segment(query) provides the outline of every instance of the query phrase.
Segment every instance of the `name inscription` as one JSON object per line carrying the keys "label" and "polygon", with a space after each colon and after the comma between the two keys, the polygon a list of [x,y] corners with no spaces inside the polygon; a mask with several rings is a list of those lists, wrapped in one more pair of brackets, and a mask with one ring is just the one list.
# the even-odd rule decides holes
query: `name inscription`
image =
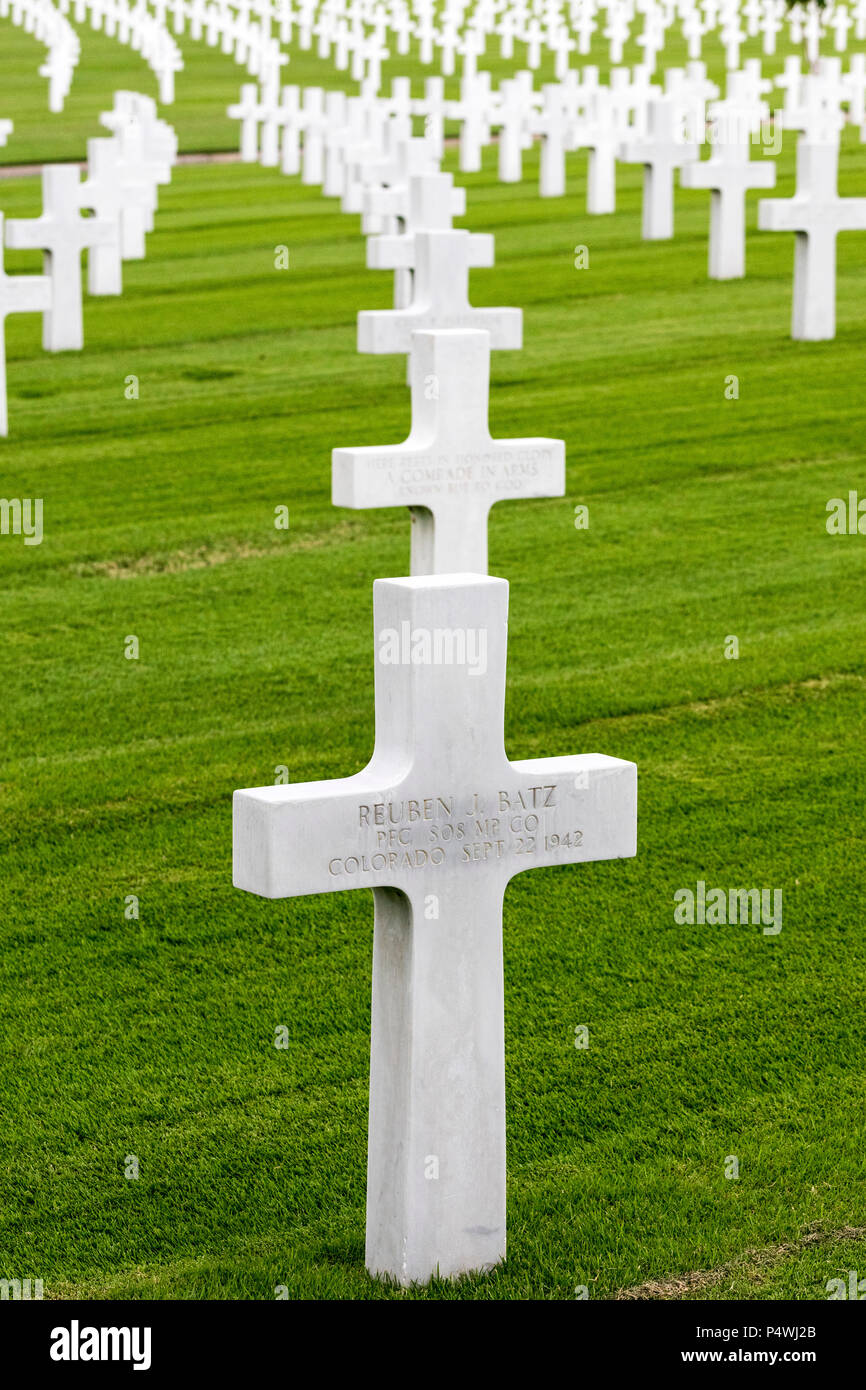
{"label": "name inscription", "polygon": [[393,454],[376,455],[365,459],[365,465],[371,472],[385,477],[389,486],[402,498],[434,494],[482,494],[507,487],[517,493],[538,479],[542,469],[553,460],[553,451],[548,448],[536,448],[491,450],[485,452],[404,454],[396,465]]}
{"label": "name inscription", "polygon": [[459,800],[454,796],[435,796],[360,803],[356,812],[360,838],[367,843],[354,854],[332,858],[327,867],[332,877],[428,868],[445,864],[494,862],[509,857],[578,848],[582,841],[582,831],[575,827],[552,831],[548,813],[559,809],[557,784],[541,784],[517,790],[501,789],[487,796],[475,792]]}

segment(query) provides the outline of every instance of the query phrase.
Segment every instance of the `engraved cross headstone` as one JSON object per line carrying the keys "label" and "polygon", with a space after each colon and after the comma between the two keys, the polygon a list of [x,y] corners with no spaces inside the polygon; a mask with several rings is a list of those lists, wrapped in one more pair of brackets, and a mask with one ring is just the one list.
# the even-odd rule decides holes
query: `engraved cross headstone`
{"label": "engraved cross headstone", "polygon": [[149,189],[143,181],[136,184],[126,180],[119,142],[114,138],[94,137],[87,141],[87,177],[79,189],[80,208],[91,210],[96,217],[117,224],[118,235],[115,240],[91,249],[88,258],[88,292],[95,295],[116,295],[122,293],[122,260],[125,249],[144,252],[144,230],[149,199]]}
{"label": "engraved cross headstone", "polygon": [[33,219],[13,219],[6,222],[6,245],[15,249],[42,249],[51,284],[51,304],[43,319],[43,347],[50,351],[77,350],[83,347],[82,275],[81,256],[84,249],[113,242],[119,235],[117,221],[81,217],[80,211],[80,172],[76,165],[48,165],[43,167],[42,178],[43,211],[40,217]]}
{"label": "engraved cross headstone", "polygon": [[[414,139],[400,143],[396,163],[404,168],[387,186],[374,186],[364,190],[364,214],[394,225],[395,231],[370,236],[367,241],[367,264],[369,268],[390,268],[394,270],[394,308],[404,308],[411,304],[415,230],[451,229],[453,217],[465,214],[465,189],[453,189],[453,175],[439,173],[431,159],[432,146],[424,139]],[[490,260],[471,260],[469,265],[492,264],[492,238],[490,238]]]}
{"label": "engraved cross headstone", "polygon": [[[416,231],[451,230],[453,217],[465,215],[465,189],[453,187],[453,176],[449,173],[428,173],[410,176],[405,185],[390,189],[369,191],[366,201],[367,210],[384,213],[397,219],[400,230],[391,234],[372,235],[367,240],[367,267],[373,269],[393,269],[395,273],[394,308],[407,308],[412,299],[413,271],[415,263],[415,235]],[[494,244],[492,235],[471,234],[469,262],[470,267],[493,266]]]}
{"label": "engraved cross headstone", "polygon": [[614,213],[616,204],[616,155],[622,139],[622,130],[613,94],[610,89],[602,88],[590,95],[586,114],[574,126],[573,148],[587,148],[589,152],[587,170],[587,212],[594,215]]}
{"label": "engraved cross headstone", "polygon": [[259,136],[259,125],[263,118],[264,112],[258,97],[258,86],[254,83],[242,84],[239,102],[230,105],[227,109],[227,114],[230,119],[237,120],[241,123],[240,144],[240,157],[243,162],[254,163],[258,160]]}
{"label": "engraved cross headstone", "polygon": [[770,160],[754,161],[749,160],[750,136],[749,122],[740,120],[736,109],[719,102],[715,112],[715,134],[711,159],[685,165],[680,172],[681,185],[687,189],[711,189],[711,203],[709,245],[709,277],[715,279],[739,278],[745,276],[745,195],[747,189],[769,189],[775,186],[776,168]]}
{"label": "engraved cross headstone", "polygon": [[803,134],[797,145],[797,183],[795,196],[789,199],[762,200],[758,206],[758,228],[769,231],[792,231],[796,233],[792,320],[792,338],[805,340],[834,339],[836,328],[836,241],[839,233],[845,231],[866,231],[866,198],[839,197],[837,189],[839,147],[838,138],[814,140]]}
{"label": "engraved cross headstone", "polygon": [[410,370],[412,393],[412,426],[408,439],[399,445],[334,449],[332,457],[332,499],[335,505],[356,508],[408,506],[412,514],[411,575],[487,571],[487,527],[490,508],[499,500],[563,495],[565,491],[565,450],[563,441],[543,438],[493,440],[488,427],[490,340],[486,331],[436,330],[413,334]]}
{"label": "engraved cross headstone", "polygon": [[358,316],[358,351],[373,353],[408,353],[413,331],[429,328],[481,328],[489,332],[493,349],[519,349],[522,343],[522,311],[517,308],[475,308],[468,301],[468,280],[474,245],[471,234],[465,230],[415,232],[413,242],[414,263],[413,296],[409,305],[399,309],[361,311]]}
{"label": "engraved cross headstone", "polygon": [[363,772],[341,779],[234,792],[234,885],[270,899],[372,887],[375,906],[368,1162],[366,1263],[371,1273],[392,1276],[404,1284],[490,1268],[504,1257],[506,1245],[504,1007],[502,944],[502,900],[510,878],[525,869],[631,856],[636,853],[636,769],[633,763],[596,754],[510,762],[503,746],[508,585],[503,579],[464,575],[375,581],[374,614],[378,648],[375,679],[376,741],[373,758]]}
{"label": "engraved cross headstone", "polygon": [[667,239],[673,237],[674,221],[673,182],[674,169],[698,158],[698,146],[684,135],[679,104],[669,97],[649,101],[648,112],[649,127],[645,137],[623,143],[619,156],[623,162],[644,164],[642,236],[646,240]]}
{"label": "engraved cross headstone", "polygon": [[[416,231],[452,230],[452,219],[466,214],[466,193],[464,188],[454,186],[453,175],[447,172],[431,172],[410,174],[405,182],[396,189],[387,191],[388,206],[387,211],[399,219],[403,229],[398,235],[412,237]],[[372,237],[367,244],[379,245],[386,241],[394,241],[395,236]]]}
{"label": "engraved cross headstone", "polygon": [[51,285],[48,277],[35,275],[7,275],[3,265],[3,214],[0,212],[0,435],[6,436],[8,432],[8,413],[5,345],[5,320],[8,315],[14,313],[47,312],[51,303]]}

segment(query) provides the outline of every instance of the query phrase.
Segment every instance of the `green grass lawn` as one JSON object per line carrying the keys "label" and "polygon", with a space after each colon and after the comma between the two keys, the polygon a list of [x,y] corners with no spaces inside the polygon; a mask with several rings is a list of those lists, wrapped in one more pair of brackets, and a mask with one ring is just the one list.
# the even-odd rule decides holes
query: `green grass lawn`
{"label": "green grass lawn", "polygon": [[[0,444],[0,496],[44,498],[44,544],[0,535],[0,652],[3,660],[0,1277],[42,1277],[48,1297],[269,1298],[284,1284],[293,1297],[515,1299],[613,1298],[637,1285],[715,1270],[683,1297],[824,1298],[826,1281],[866,1267],[863,1183],[865,940],[862,909],[866,537],[827,535],[826,501],[865,489],[866,236],[840,239],[838,339],[821,345],[790,342],[792,237],[757,234],[750,201],[747,280],[727,286],[706,280],[707,194],[677,192],[677,238],[665,245],[640,242],[640,171],[621,166],[615,216],[585,216],[585,154],[570,155],[568,197],[539,201],[535,152],[521,186],[498,185],[494,149],[469,179],[467,227],[496,233],[496,269],[472,273],[473,301],[525,309],[525,349],[493,356],[493,434],[559,436],[567,442],[567,497],[497,506],[490,521],[491,571],[512,584],[506,744],[511,758],[595,751],[636,760],[641,781],[637,859],[535,872],[514,880],[505,901],[509,1258],[494,1275],[405,1293],[370,1281],[363,1266],[372,902],[367,892],[271,903],[231,888],[231,793],[288,769],[293,782],[359,771],[373,750],[372,580],[408,569],[409,523],[405,512],[337,512],[330,504],[330,449],[405,438],[409,422],[404,360],[355,353],[355,312],[389,304],[390,276],[366,271],[359,219],[279,173],[238,165],[181,165],[165,191],[145,262],[126,264],[123,298],[86,301],[83,354],[43,355],[36,317],[8,320],[11,437]],[[80,157],[114,86],[154,87],[138,56],[87,34],[67,117],[47,117],[39,45],[3,22],[0,45],[16,127],[8,160]],[[186,149],[234,147],[237,132],[222,115],[242,76],[228,60],[189,43],[175,119]],[[677,926],[673,893],[696,883],[783,889],[784,928]],[[37,179],[0,182],[0,207],[10,218],[39,212]],[[841,191],[865,192],[866,154],[851,133],[844,144]],[[793,144],[785,142],[778,192],[793,189]],[[290,77],[336,76],[302,55]],[[7,253],[7,269],[37,269],[33,253]],[[589,506],[589,530],[574,529],[575,504]],[[290,531],[273,528],[276,506],[289,506]],[[290,270],[273,269],[279,244],[290,247]],[[589,269],[574,269],[575,245],[589,247]],[[140,660],[123,658],[128,635],[139,637]],[[573,1046],[578,1024],[589,1026],[589,1049]],[[140,899],[139,920],[124,917],[127,895]]]}

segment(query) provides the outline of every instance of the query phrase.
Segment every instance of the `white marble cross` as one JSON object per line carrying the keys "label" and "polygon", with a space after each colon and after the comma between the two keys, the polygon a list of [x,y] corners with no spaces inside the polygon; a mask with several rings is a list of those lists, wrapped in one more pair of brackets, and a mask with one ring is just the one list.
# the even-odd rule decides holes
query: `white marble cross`
{"label": "white marble cross", "polygon": [[490,339],[485,331],[436,330],[413,333],[410,365],[412,429],[404,444],[334,449],[332,456],[332,500],[335,505],[353,508],[408,506],[411,512],[411,575],[438,574],[461,571],[487,573],[487,531],[490,508],[500,500],[565,495],[565,450],[563,441],[544,438],[492,440],[488,423]]}
{"label": "white marble cross", "polygon": [[729,18],[723,25],[720,32],[720,37],[726,51],[726,66],[729,71],[734,71],[738,69],[740,62],[740,53],[741,45],[745,42],[747,35],[739,26],[739,15],[736,11],[732,10]]}
{"label": "white marble cross", "polygon": [[643,60],[642,64],[651,74],[655,72],[657,56],[664,46],[664,28],[658,17],[657,10],[654,14],[648,8],[646,12],[644,29],[635,41],[643,49]]}
{"label": "white marble cross", "polygon": [[557,28],[553,28],[548,31],[548,48],[554,53],[554,70],[556,81],[561,83],[569,69],[570,54],[577,48],[576,42],[572,39],[566,26],[562,24]]}
{"label": "white marble cross", "polygon": [[848,32],[854,23],[845,5],[841,4],[835,6],[829,21],[829,27],[834,31],[834,47],[837,52],[843,52],[847,49],[848,37]]}
{"label": "white marble cross", "polygon": [[652,75],[644,64],[639,64],[632,69],[631,79],[627,86],[628,104],[631,114],[630,134],[634,137],[642,139],[646,137],[649,123],[649,108],[652,100],[661,99],[662,94],[658,85],[652,82]]}
{"label": "white marble cross", "polygon": [[685,107],[684,118],[684,127],[691,139],[701,144],[705,137],[707,104],[719,98],[720,88],[707,77],[706,63],[697,60],[687,62],[684,73],[683,94]]}
{"label": "white marble cross", "polygon": [[439,32],[435,25],[435,18],[432,4],[424,6],[414,30],[414,34],[419,42],[419,57],[422,64],[428,65],[433,62],[434,46],[439,37]]}
{"label": "white marble cross", "polygon": [[0,212],[0,436],[8,435],[8,407],[5,344],[5,320],[10,313],[47,313],[51,304],[51,285],[48,276],[30,275],[8,275],[4,268],[3,214]]}
{"label": "white marble cross", "polygon": [[[607,10],[607,23],[603,32],[609,43],[609,58],[612,65],[621,63],[625,44],[628,40],[631,22],[630,6],[622,3],[612,3]],[[683,33],[688,38],[688,32],[685,19],[683,25]]]}
{"label": "white marble cross", "polygon": [[[386,244],[392,249],[389,254],[398,256],[393,266],[414,266],[414,234],[418,231],[452,230],[452,218],[465,215],[466,205],[465,188],[453,186],[453,174],[438,172],[409,173],[404,181],[393,188],[369,190],[365,197],[365,210],[397,217],[403,229],[400,233],[370,237],[367,241],[369,267],[390,268],[389,262],[378,255],[371,259],[371,248],[376,250]],[[482,264],[493,264],[486,259]]]}
{"label": "white marble cross", "polygon": [[6,224],[6,245],[15,249],[40,249],[44,251],[44,261],[51,280],[51,303],[43,318],[43,347],[50,351],[77,350],[83,348],[82,273],[81,256],[84,249],[113,243],[119,235],[116,221],[82,217],[80,211],[80,172],[76,165],[45,165],[42,172],[43,211],[39,218],[9,220]]}
{"label": "white marble cross", "polygon": [[763,53],[768,56],[776,55],[776,37],[783,26],[782,20],[775,0],[764,0],[761,22],[762,44]]}
{"label": "white marble cross", "polygon": [[759,108],[762,116],[770,114],[766,101],[775,86],[774,80],[763,76],[761,58],[747,58],[743,64],[742,70],[739,74],[728,73],[726,96]]}
{"label": "white marble cross", "polygon": [[399,56],[407,56],[410,51],[410,43],[413,22],[407,7],[399,10],[396,6],[392,9],[390,26],[397,38],[396,51]]}
{"label": "white marble cross", "polygon": [[541,113],[534,119],[533,132],[541,135],[541,150],[539,170],[539,196],[544,197],[561,197],[565,195],[566,179],[566,161],[565,157],[567,122],[567,115],[564,108],[562,88],[559,82],[542,86],[543,107]]}
{"label": "white marble cross", "polygon": [[461,172],[479,172],[482,167],[482,148],[489,138],[489,122],[494,106],[490,74],[482,70],[471,83],[466,85],[458,101],[445,102],[445,114],[450,118],[460,122],[459,141],[459,168]]}
{"label": "white marble cross", "polygon": [[850,122],[858,126],[862,126],[866,117],[866,54],[856,53],[851,55],[849,71],[842,77],[844,95],[848,105],[848,114]]}
{"label": "white marble cross", "polygon": [[[142,260],[146,253],[146,232],[153,219],[154,199],[154,188],[146,170],[125,153],[119,139],[97,141],[100,147],[91,164],[90,142],[88,142],[88,178],[84,187],[94,184],[94,204],[103,196],[110,198],[118,197],[120,206],[120,247],[122,260]],[[114,194],[106,194],[105,190],[109,183],[117,184]],[[95,215],[100,216],[99,208],[94,206]],[[81,204],[85,207],[90,204],[86,201]]]}
{"label": "white marble cross", "polygon": [[708,278],[724,280],[743,277],[745,273],[745,197],[747,189],[769,189],[775,187],[776,169],[771,160],[749,161],[750,133],[748,123],[741,121],[737,110],[719,102],[714,109],[714,137],[710,160],[686,164],[680,171],[681,185],[687,189],[711,189]]}
{"label": "white marble cross", "polygon": [[802,30],[806,45],[807,59],[812,67],[818,61],[820,44],[824,21],[821,9],[816,6],[809,6],[805,13]]}
{"label": "white marble cross", "polygon": [[686,42],[688,57],[692,60],[699,60],[701,56],[704,27],[703,20],[699,9],[695,6],[689,6],[683,14],[681,24],[681,33]]}
{"label": "white marble cross", "polygon": [[260,147],[258,155],[259,163],[264,167],[278,167],[281,151],[280,145],[282,128],[286,117],[286,108],[283,103],[282,93],[278,82],[262,83],[260,107],[261,126]]}
{"label": "white marble cross", "polygon": [[614,95],[609,88],[601,88],[591,95],[588,114],[574,126],[574,148],[588,148],[586,211],[590,214],[599,215],[614,213],[616,206],[616,155],[621,145],[623,133]]}
{"label": "white marble cross", "polygon": [[328,123],[325,107],[325,94],[323,88],[309,87],[304,89],[300,120],[303,132],[302,184],[314,185],[323,183],[324,169],[324,142]]}
{"label": "white marble cross", "polygon": [[499,20],[495,27],[495,31],[499,37],[499,50],[501,58],[510,61],[514,54],[514,40],[518,22],[515,9],[503,8]]}
{"label": "white marble cross", "polygon": [[673,179],[675,169],[698,158],[698,147],[694,142],[687,140],[683,129],[681,107],[672,97],[662,97],[648,103],[648,130],[645,137],[623,143],[620,152],[622,162],[643,164],[644,168],[642,238],[649,240],[672,238],[674,229]]}
{"label": "white marble cross", "polygon": [[760,20],[762,16],[764,0],[746,0],[742,7],[742,15],[746,22],[746,32],[749,39],[758,36]]}
{"label": "white marble cross", "polygon": [[138,93],[121,89],[114,92],[112,110],[100,114],[99,121],[114,135],[121,136],[125,128],[131,124],[138,125],[142,132],[142,144],[145,161],[171,167],[176,161],[178,150],[178,137],[170,125],[158,117],[155,100]]}
{"label": "white marble cross", "polygon": [[376,743],[372,760],[361,773],[341,779],[235,791],[233,877],[235,887],[272,899],[372,887],[375,907],[373,961],[366,1262],[369,1272],[407,1283],[489,1269],[504,1258],[506,1245],[504,1009],[502,911],[505,889],[512,876],[525,870],[636,855],[636,768],[633,763],[596,754],[509,761],[503,741],[508,584],[500,578],[455,575],[377,580],[374,585]]}
{"label": "white marble cross", "polygon": [[524,29],[522,36],[523,40],[527,47],[527,64],[529,69],[536,70],[540,66],[541,58],[541,48],[543,36],[541,26],[537,18],[533,17],[529,20]]}
{"label": "white marble cross", "polygon": [[[363,211],[366,189],[389,183],[391,178],[398,177],[398,151],[404,146],[407,164],[414,143],[411,137],[412,121],[409,115],[388,117],[378,102],[368,106],[367,134],[344,146],[344,159],[346,167],[345,185],[340,206],[344,212],[362,212],[362,232],[378,232],[393,227],[393,219]],[[420,147],[425,147],[424,139],[419,139],[412,158],[417,160],[419,173],[425,166]],[[427,169],[435,167],[435,162],[428,147],[426,165]]]}
{"label": "white marble cross", "polygon": [[592,35],[597,27],[593,13],[595,6],[583,5],[575,16],[574,30],[578,37],[577,45],[579,54],[586,57],[590,52]]}
{"label": "white marble cross", "polygon": [[413,238],[414,272],[411,302],[406,308],[361,311],[358,316],[358,351],[373,353],[409,353],[413,331],[429,328],[481,328],[490,332],[491,346],[496,349],[519,349],[522,344],[522,311],[518,308],[475,308],[468,301],[468,283],[473,254],[473,235],[463,229],[446,231],[417,231]]}
{"label": "white marble cross", "polygon": [[781,121],[786,128],[791,128],[792,119],[796,119],[796,115],[800,107],[800,95],[804,80],[800,56],[790,55],[785,58],[783,73],[774,78],[774,87],[782,90],[784,94],[782,110],[775,113],[775,119]]}
{"label": "white marble cross", "polygon": [[410,110],[415,115],[423,117],[425,137],[431,145],[437,157],[441,160],[444,153],[445,105],[444,80],[440,75],[425,79],[423,99],[417,99],[412,102]]}
{"label": "white marble cross", "polygon": [[[782,112],[776,112],[776,119],[781,121],[785,129],[803,130],[811,140],[821,142],[837,138],[845,123],[845,114],[841,106],[846,94],[841,72],[841,59],[823,59],[816,69],[802,76],[795,97],[793,89]],[[779,79],[776,85],[782,85],[784,79]]]}
{"label": "white marble cross", "polygon": [[515,77],[503,79],[499,88],[499,100],[493,123],[499,127],[498,170],[499,181],[507,183],[520,182],[522,175],[522,151],[527,140],[528,122],[532,100],[532,74],[518,73]]}
{"label": "white marble cross", "polygon": [[[324,150],[322,175],[322,189],[324,196],[343,198],[347,191],[349,179],[348,159],[355,148],[365,146],[366,115],[369,105],[364,97],[350,97],[332,109],[333,120],[329,122],[324,138]],[[303,120],[302,115],[297,126],[300,130]]]}
{"label": "white marble cross", "polygon": [[278,161],[281,172],[287,175],[297,175],[301,170],[300,120],[300,88],[296,85],[292,84],[281,87],[279,111],[274,119],[279,130],[279,154]]}
{"label": "white marble cross", "polygon": [[132,121],[118,128],[117,137],[120,145],[124,180],[136,185],[144,184],[147,191],[147,201],[145,207],[145,231],[153,231],[154,215],[158,205],[158,186],[169,184],[171,179],[171,165],[163,159],[155,157],[149,150],[146,129],[140,121]]}
{"label": "white marble cross", "polygon": [[802,340],[834,339],[836,330],[836,240],[839,233],[845,231],[866,231],[866,198],[839,197],[837,189],[839,146],[838,138],[818,141],[802,134],[797,145],[797,183],[795,196],[789,199],[762,200],[758,207],[758,229],[769,231],[794,231],[796,236],[792,318],[792,338]]}
{"label": "white marble cross", "polygon": [[78,58],[73,59],[72,52],[66,44],[61,43],[49,48],[46,59],[39,67],[39,75],[49,78],[49,111],[56,113],[62,112],[66,96],[71,85],[74,63]]}
{"label": "white marble cross", "polygon": [[[415,257],[414,233],[418,230],[451,230],[453,216],[465,215],[465,190],[453,188],[453,175],[430,171],[413,171],[413,164],[424,165],[424,150],[415,161],[406,146],[429,148],[426,139],[406,141],[398,157],[404,159],[408,171],[402,180],[386,187],[376,187],[366,190],[364,198],[365,214],[392,220],[399,229],[393,233],[372,235],[367,240],[367,264],[369,268],[394,270],[394,308],[406,308],[411,303]],[[493,265],[493,238],[473,236],[473,252],[477,243],[483,243],[483,255],[470,254],[470,268]]]}
{"label": "white marble cross", "polygon": [[95,295],[119,295],[122,291],[122,254],[127,245],[136,252],[140,244],[143,253],[145,219],[150,193],[144,182],[135,185],[125,181],[120,148],[117,139],[94,137],[87,141],[87,178],[79,186],[79,206],[93,212],[96,217],[117,224],[117,237],[110,242],[91,248],[88,258],[88,292]]}
{"label": "white marble cross", "polygon": [[254,163],[258,160],[259,125],[265,114],[258,98],[258,88],[255,83],[242,85],[239,102],[229,106],[226,111],[229,118],[240,122],[241,129],[240,140],[240,157],[243,162]]}
{"label": "white marble cross", "polygon": [[381,41],[378,35],[374,33],[365,40],[362,50],[363,57],[366,65],[364,75],[362,79],[362,94],[370,96],[377,96],[381,85],[381,72],[382,62],[390,56],[389,51]]}
{"label": "white marble cross", "polygon": [[409,196],[409,180],[414,177],[437,173],[439,161],[432,147],[424,137],[408,137],[402,134],[389,140],[389,152],[381,151],[378,157],[369,159],[359,173],[362,189],[362,206],[365,213],[387,219],[402,218],[405,214]]}

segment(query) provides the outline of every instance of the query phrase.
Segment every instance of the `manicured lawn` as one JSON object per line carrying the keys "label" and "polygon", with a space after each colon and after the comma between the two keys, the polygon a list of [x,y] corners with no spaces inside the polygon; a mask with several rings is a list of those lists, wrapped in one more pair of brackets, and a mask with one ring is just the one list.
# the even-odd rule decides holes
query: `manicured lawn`
{"label": "manicured lawn", "polygon": [[[0,445],[0,495],[44,498],[43,545],[1,535],[2,794],[0,1277],[43,1277],[48,1297],[272,1298],[281,1284],[295,1297],[570,1298],[581,1284],[596,1298],[696,1270],[729,1270],[687,1297],[822,1298],[826,1281],[866,1267],[863,1187],[866,936],[862,914],[866,537],[827,535],[826,501],[865,489],[866,236],[840,239],[838,340],[813,346],[789,341],[792,237],[757,234],[751,201],[747,280],[728,286],[706,280],[707,194],[678,192],[675,241],[641,243],[639,170],[622,166],[616,215],[585,216],[585,154],[570,155],[568,198],[539,201],[535,151],[521,186],[500,186],[491,149],[482,175],[468,178],[468,227],[496,233],[497,268],[473,273],[473,301],[524,307],[525,349],[493,357],[493,434],[559,436],[567,441],[567,498],[497,506],[490,525],[491,571],[512,583],[506,746],[511,758],[596,751],[636,760],[641,778],[638,859],[524,874],[510,886],[505,906],[510,1258],[495,1275],[403,1294],[369,1281],[363,1263],[372,901],[366,892],[270,903],[231,888],[231,793],[288,769],[293,782],[358,771],[373,750],[372,580],[407,570],[410,525],[404,512],[337,512],[330,503],[330,449],[403,439],[410,425],[404,361],[355,353],[355,312],[389,304],[390,276],[366,271],[358,219],[277,172],[237,165],[181,165],[162,199],[146,262],[126,265],[123,298],[86,301],[83,354],[43,355],[36,318],[8,320],[11,437]],[[87,35],[67,119],[47,116],[38,44],[3,22],[0,52],[14,74],[12,161],[79,157],[114,86],[154,87],[136,55]],[[234,147],[237,132],[222,114],[242,78],[230,60],[190,44],[175,118],[186,149]],[[783,930],[676,925],[674,892],[697,884],[783,890]],[[39,212],[37,179],[0,182],[0,207],[10,217]],[[844,146],[841,191],[864,193],[866,154],[851,134]],[[793,144],[786,140],[778,191],[793,188]],[[302,57],[290,78],[337,73]],[[7,252],[7,269],[37,268],[33,254]],[[589,506],[589,530],[574,529],[575,504]],[[274,270],[276,246],[290,247],[290,270]],[[289,506],[290,531],[273,527],[276,506]],[[589,269],[573,268],[577,244],[589,247]],[[589,1026],[589,1049],[573,1046],[578,1024]],[[124,917],[128,894],[140,899],[139,920]],[[124,659],[128,636],[139,637],[140,659]],[[739,1157],[739,1180],[724,1177],[727,1156]]]}

